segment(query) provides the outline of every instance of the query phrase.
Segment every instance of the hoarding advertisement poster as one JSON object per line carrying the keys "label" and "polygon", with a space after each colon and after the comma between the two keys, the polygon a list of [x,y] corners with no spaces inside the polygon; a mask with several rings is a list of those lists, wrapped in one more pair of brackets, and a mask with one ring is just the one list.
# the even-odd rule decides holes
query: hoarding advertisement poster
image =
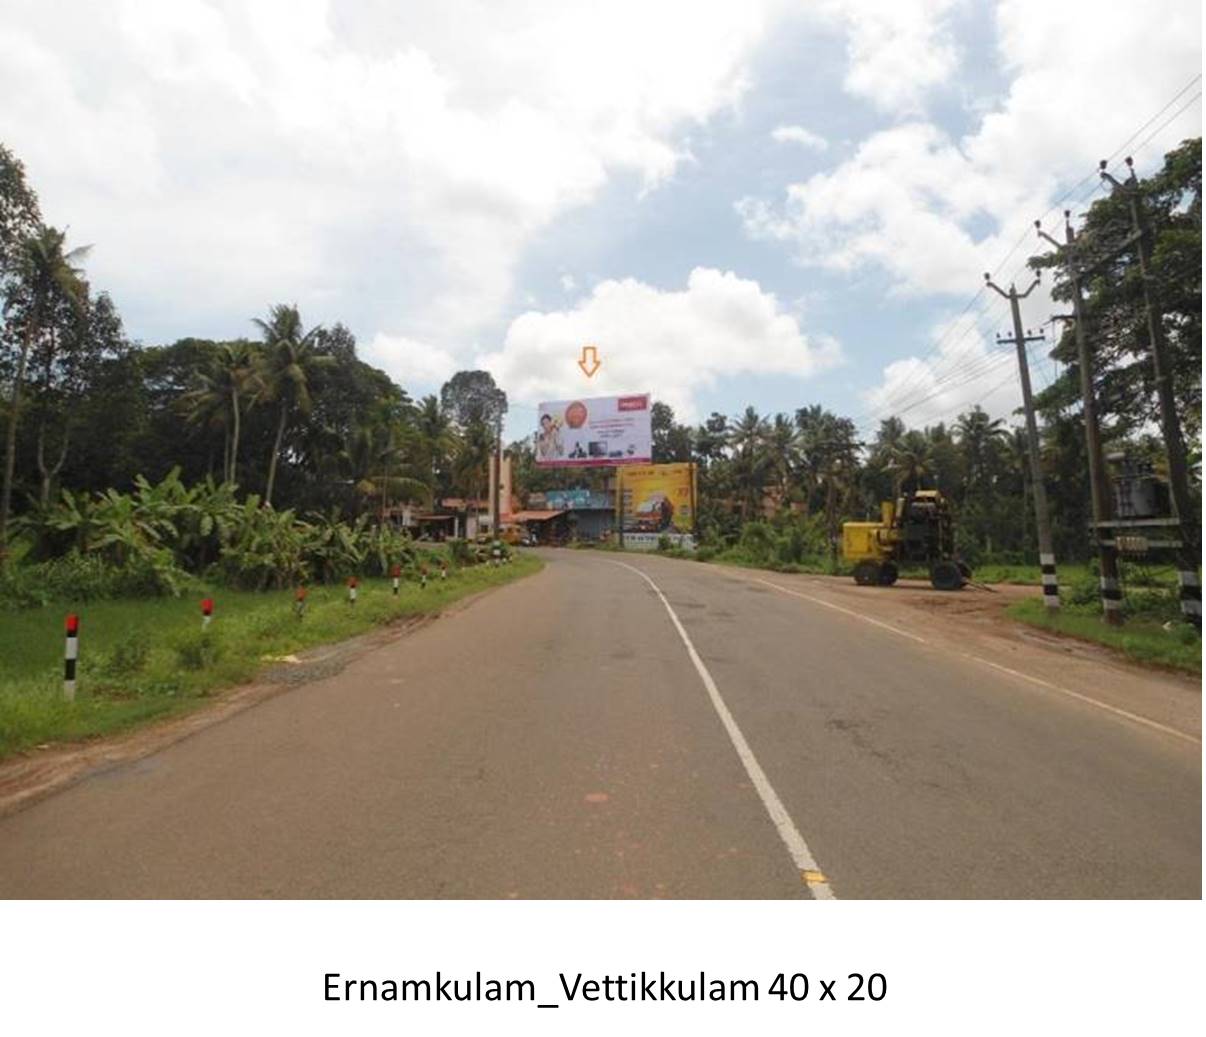
{"label": "hoarding advertisement poster", "polygon": [[541,403],[539,409],[539,428],[534,436],[535,462],[538,467],[590,467],[647,464],[652,460],[651,410],[649,394],[549,402]]}
{"label": "hoarding advertisement poster", "polygon": [[622,523],[626,538],[630,534],[691,534],[695,526],[694,489],[694,465],[689,463],[675,463],[626,468],[622,475]]}

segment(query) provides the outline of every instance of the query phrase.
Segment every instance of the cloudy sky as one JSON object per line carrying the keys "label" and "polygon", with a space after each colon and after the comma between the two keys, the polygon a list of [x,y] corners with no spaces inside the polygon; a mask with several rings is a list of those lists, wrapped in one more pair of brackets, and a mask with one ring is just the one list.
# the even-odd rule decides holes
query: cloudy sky
{"label": "cloudy sky", "polygon": [[[420,396],[460,367],[488,367],[512,398],[511,435],[526,431],[539,400],[597,392],[650,390],[690,420],[752,404],[770,413],[820,401],[869,429],[895,409],[914,425],[950,418],[976,400],[1003,414],[1016,404],[1016,372],[993,336],[1006,328],[1004,302],[979,290],[984,270],[1019,279],[1039,215],[1052,231],[1096,196],[1096,160],[1131,153],[1144,173],[1178,140],[1201,133],[1201,25],[1197,0],[1118,4],[1041,0],[819,0],[714,3],[611,0],[230,0],[0,0],[0,138],[24,159],[49,221],[69,227],[72,242],[94,244],[88,275],[116,298],[132,336],[150,345],[189,335],[219,338],[250,334],[250,319],[278,301],[297,301],[307,323],[346,322],[366,357]],[[589,384],[574,363],[584,343],[596,344],[604,367]],[[1054,310],[1041,289],[1027,302],[1026,321],[1037,328]],[[1041,348],[1034,351],[1038,386],[1054,373]]]}

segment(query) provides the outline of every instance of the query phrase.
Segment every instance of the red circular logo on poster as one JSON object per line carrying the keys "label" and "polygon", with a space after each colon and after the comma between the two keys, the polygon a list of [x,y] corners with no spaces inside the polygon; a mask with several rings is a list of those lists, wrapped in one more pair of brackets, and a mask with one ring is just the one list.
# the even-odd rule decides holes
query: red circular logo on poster
{"label": "red circular logo on poster", "polygon": [[581,428],[586,422],[588,415],[586,406],[581,401],[576,401],[567,407],[566,412],[566,420],[569,427],[574,429]]}

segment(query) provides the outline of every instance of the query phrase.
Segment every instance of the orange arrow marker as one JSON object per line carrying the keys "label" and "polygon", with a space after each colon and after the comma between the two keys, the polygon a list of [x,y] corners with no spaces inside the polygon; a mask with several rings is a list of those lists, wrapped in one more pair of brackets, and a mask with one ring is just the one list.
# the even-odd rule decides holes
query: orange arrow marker
{"label": "orange arrow marker", "polygon": [[578,362],[578,366],[582,369],[585,375],[589,378],[595,374],[601,365],[601,361],[597,358],[597,347],[591,345],[582,347],[582,355]]}
{"label": "orange arrow marker", "polygon": [[598,357],[598,349],[594,346],[582,346],[582,355],[578,362],[578,367],[582,368],[582,374],[589,378],[595,376],[595,371],[604,366],[603,363]]}

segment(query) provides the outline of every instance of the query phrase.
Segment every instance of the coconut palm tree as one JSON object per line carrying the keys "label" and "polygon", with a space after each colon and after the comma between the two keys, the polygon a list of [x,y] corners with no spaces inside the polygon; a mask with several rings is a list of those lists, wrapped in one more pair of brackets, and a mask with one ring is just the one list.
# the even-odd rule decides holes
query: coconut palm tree
{"label": "coconut palm tree", "polygon": [[420,401],[413,419],[415,435],[415,446],[426,474],[433,488],[439,487],[441,475],[447,471],[450,461],[457,449],[458,437],[450,415],[435,395],[427,395]]}
{"label": "coconut palm tree", "polygon": [[1001,450],[1010,436],[1003,419],[993,419],[977,404],[972,410],[959,416],[956,422],[959,449],[962,456],[965,470],[965,498],[987,490],[1000,459]]}
{"label": "coconut palm tree", "polygon": [[264,496],[264,504],[270,506],[285,432],[291,415],[297,413],[304,415],[311,411],[310,378],[314,371],[333,362],[333,358],[316,353],[316,341],[322,329],[319,325],[304,332],[297,305],[278,304],[272,308],[267,320],[255,318],[254,322],[260,330],[263,338],[262,354],[257,373],[259,382],[255,400],[260,403],[275,404],[277,411],[277,425]]}
{"label": "coconut palm tree", "polygon": [[3,481],[0,490],[0,567],[4,566],[7,555],[7,535],[15,470],[16,442],[22,391],[31,350],[52,321],[55,307],[65,301],[75,308],[82,308],[88,292],[78,263],[87,255],[90,245],[67,250],[65,232],[43,226],[20,242],[15,263],[17,309],[24,324],[8,408]]}
{"label": "coconut palm tree", "polygon": [[182,402],[189,424],[223,430],[224,439],[222,479],[225,484],[237,481],[237,463],[242,411],[260,388],[257,358],[250,342],[222,343],[205,368],[197,373],[197,386],[184,395]]}
{"label": "coconut palm tree", "polygon": [[906,487],[911,491],[922,488],[925,481],[933,474],[934,464],[932,444],[924,434],[917,430],[909,430],[900,439],[893,451],[889,467],[895,478],[897,497]]}
{"label": "coconut palm tree", "polygon": [[731,455],[732,478],[740,494],[741,514],[743,521],[750,518],[760,505],[769,466],[769,459],[766,443],[770,430],[769,423],[757,413],[753,406],[748,406],[739,419],[729,424],[727,431],[727,440]]}
{"label": "coconut palm tree", "polygon": [[484,495],[489,476],[489,463],[495,447],[494,431],[484,422],[472,422],[465,429],[459,443],[453,467],[456,480],[467,499],[477,501]]}
{"label": "coconut palm tree", "polygon": [[369,501],[377,500],[382,519],[392,500],[431,502],[432,490],[429,484],[417,475],[415,465],[409,461],[412,446],[404,430],[380,425],[365,425],[346,435],[335,459],[340,474],[351,486],[356,495]]}
{"label": "coconut palm tree", "polygon": [[775,415],[765,441],[769,472],[776,483],[779,508],[788,508],[792,484],[795,480],[803,461],[800,432],[788,415],[780,413]]}

